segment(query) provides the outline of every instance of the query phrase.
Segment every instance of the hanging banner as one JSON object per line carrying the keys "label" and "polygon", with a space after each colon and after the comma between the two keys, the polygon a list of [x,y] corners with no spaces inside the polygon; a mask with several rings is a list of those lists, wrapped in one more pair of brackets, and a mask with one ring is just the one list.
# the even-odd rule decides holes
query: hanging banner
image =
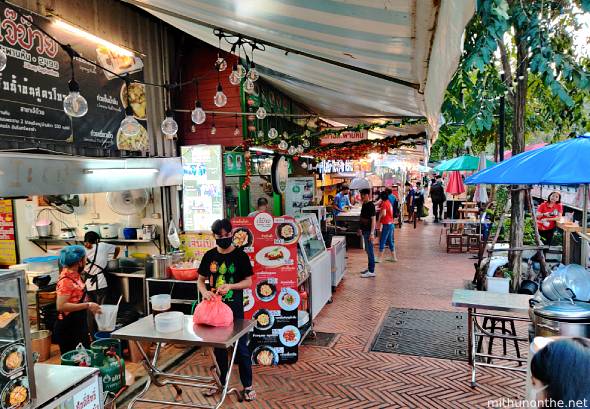
{"label": "hanging banner", "polygon": [[0,200],[0,266],[9,266],[17,263],[17,256],[15,236],[15,230],[13,208],[11,200]]}
{"label": "hanging banner", "polygon": [[[99,147],[108,150],[120,149],[134,151],[149,151],[149,141],[146,126],[146,105],[145,86],[133,83],[128,96],[134,115],[141,123],[141,132],[132,138],[117,134],[127,103],[127,88],[122,80],[107,72],[79,59],[74,60],[75,78],[80,87],[80,93],[88,102],[88,112],[80,118],[69,117],[64,111],[63,100],[69,94],[68,82],[71,78],[70,57],[59,45],[34,26],[32,22],[65,44],[69,44],[83,57],[119,74],[128,74],[131,80],[143,80],[143,63],[140,57],[127,50],[118,47],[60,20],[50,20],[16,7],[1,3],[0,8],[0,47],[7,55],[7,66],[0,74],[0,136],[11,138],[30,138],[32,147],[34,139],[59,143],[71,143],[81,146]],[[24,16],[20,18],[16,11]]]}
{"label": "hanging banner", "polygon": [[273,218],[269,213],[261,213],[253,217],[240,217],[232,219],[234,245],[243,248],[250,258],[254,272],[253,283],[251,289],[244,290],[244,300],[245,318],[257,320],[251,338],[250,347],[253,363],[266,366],[284,363],[295,363],[298,358],[298,346],[301,339],[301,334],[298,328],[298,310],[300,298],[297,288],[297,269],[298,261],[297,244],[299,237],[299,230],[293,217],[285,216]]}
{"label": "hanging banner", "polygon": [[334,144],[338,144],[346,142],[356,142],[368,139],[368,130],[361,130],[359,131],[345,131],[341,133],[328,134],[322,135],[320,143],[321,145]]}

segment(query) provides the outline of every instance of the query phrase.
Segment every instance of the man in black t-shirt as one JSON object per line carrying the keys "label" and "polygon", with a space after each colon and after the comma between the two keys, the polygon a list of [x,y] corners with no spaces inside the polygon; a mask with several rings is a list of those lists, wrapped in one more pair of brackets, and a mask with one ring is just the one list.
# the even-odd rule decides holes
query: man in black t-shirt
{"label": "man in black t-shirt", "polygon": [[[249,257],[240,249],[233,246],[232,241],[232,226],[230,220],[224,219],[215,221],[212,226],[212,231],[215,237],[217,246],[203,255],[199,268],[198,288],[204,300],[208,300],[214,297],[214,292],[222,296],[223,301],[231,308],[235,319],[244,319],[243,290],[251,287],[253,271]],[[250,401],[254,400],[256,395],[252,385],[252,367],[247,334],[238,341],[236,358],[239,365],[240,378],[244,389],[243,395],[245,400]],[[228,369],[228,355],[225,349],[214,348],[214,353],[220,372],[220,380],[224,385]]]}
{"label": "man in black t-shirt", "polygon": [[376,211],[374,203],[370,199],[371,192],[369,188],[360,190],[361,198],[363,204],[361,209],[360,220],[360,226],[359,235],[363,235],[365,250],[367,252],[368,260],[368,269],[361,273],[361,277],[366,278],[375,277],[375,260],[373,243],[375,238],[376,215]]}

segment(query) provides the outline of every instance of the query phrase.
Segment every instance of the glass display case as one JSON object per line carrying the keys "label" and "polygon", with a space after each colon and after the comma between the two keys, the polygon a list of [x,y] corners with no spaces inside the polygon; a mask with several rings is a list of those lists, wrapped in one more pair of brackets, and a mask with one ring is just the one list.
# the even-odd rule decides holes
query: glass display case
{"label": "glass display case", "polygon": [[296,218],[300,232],[299,246],[303,254],[306,263],[310,264],[315,259],[326,251],[325,242],[324,242],[320,226],[316,214],[302,214],[297,216]]}
{"label": "glass display case", "polygon": [[0,270],[0,393],[0,407],[13,409],[32,407],[31,403],[35,396],[35,387],[29,323],[27,307],[26,285],[25,272],[21,270]]}

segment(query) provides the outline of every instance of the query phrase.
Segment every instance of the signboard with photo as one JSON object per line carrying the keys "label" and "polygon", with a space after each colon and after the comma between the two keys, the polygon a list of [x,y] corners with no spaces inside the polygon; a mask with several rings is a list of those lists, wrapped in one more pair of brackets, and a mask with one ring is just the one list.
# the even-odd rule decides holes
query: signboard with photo
{"label": "signboard with photo", "polygon": [[300,297],[297,288],[297,273],[298,259],[297,244],[299,237],[299,230],[293,216],[274,217],[268,213],[260,213],[254,217],[240,217],[232,219],[234,245],[243,248],[250,258],[254,272],[252,288],[244,291],[244,300],[245,318],[257,320],[251,338],[250,347],[253,363],[264,366],[285,363],[295,363],[298,358],[298,347],[301,337],[301,333],[298,328],[298,310],[300,303]]}
{"label": "signboard with photo", "polygon": [[17,263],[17,254],[15,236],[15,229],[13,208],[11,200],[0,200],[0,266],[8,266]]}
{"label": "signboard with photo", "polygon": [[223,160],[221,145],[195,145],[195,146],[181,146],[181,155],[183,171],[183,212],[184,230],[188,232],[209,232],[213,221],[224,218],[224,203]]}
{"label": "signboard with photo", "polygon": [[224,160],[224,172],[226,176],[245,176],[246,172],[245,156],[243,152],[227,152],[223,154]]}
{"label": "signboard with photo", "polygon": [[294,216],[300,213],[302,208],[311,205],[314,199],[314,193],[315,177],[294,177],[288,179],[287,183],[285,203],[285,213],[291,216]]}
{"label": "signboard with photo", "polygon": [[132,138],[117,134],[127,103],[127,88],[124,82],[110,73],[80,59],[74,59],[74,75],[80,87],[80,93],[88,102],[88,112],[80,118],[73,118],[64,113],[63,100],[69,94],[68,83],[72,76],[69,56],[57,43],[30,23],[33,22],[64,44],[68,44],[83,57],[121,75],[129,75],[130,80],[143,80],[143,63],[140,57],[129,51],[109,43],[60,20],[50,20],[3,2],[0,6],[0,46],[8,57],[6,68],[0,72],[0,102],[0,137],[59,143],[71,143],[81,146],[101,147],[106,150],[121,149],[135,151],[149,151],[149,141],[146,126],[146,100],[144,84],[131,83],[129,97],[135,119],[140,121],[142,131]]}

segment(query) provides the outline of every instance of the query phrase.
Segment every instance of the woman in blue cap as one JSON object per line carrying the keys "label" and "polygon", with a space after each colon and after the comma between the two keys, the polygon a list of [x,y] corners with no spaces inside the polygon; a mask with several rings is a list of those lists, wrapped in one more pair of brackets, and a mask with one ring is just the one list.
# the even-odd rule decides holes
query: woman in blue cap
{"label": "woman in blue cap", "polygon": [[87,321],[87,310],[94,314],[100,313],[100,306],[92,302],[86,302],[86,288],[85,283],[81,276],[86,264],[86,252],[83,246],[75,245],[65,247],[60,251],[59,262],[62,268],[56,288],[57,298],[56,302],[58,314],[54,329],[54,337],[60,348],[61,354],[74,350],[80,342],[88,348],[90,340]]}

